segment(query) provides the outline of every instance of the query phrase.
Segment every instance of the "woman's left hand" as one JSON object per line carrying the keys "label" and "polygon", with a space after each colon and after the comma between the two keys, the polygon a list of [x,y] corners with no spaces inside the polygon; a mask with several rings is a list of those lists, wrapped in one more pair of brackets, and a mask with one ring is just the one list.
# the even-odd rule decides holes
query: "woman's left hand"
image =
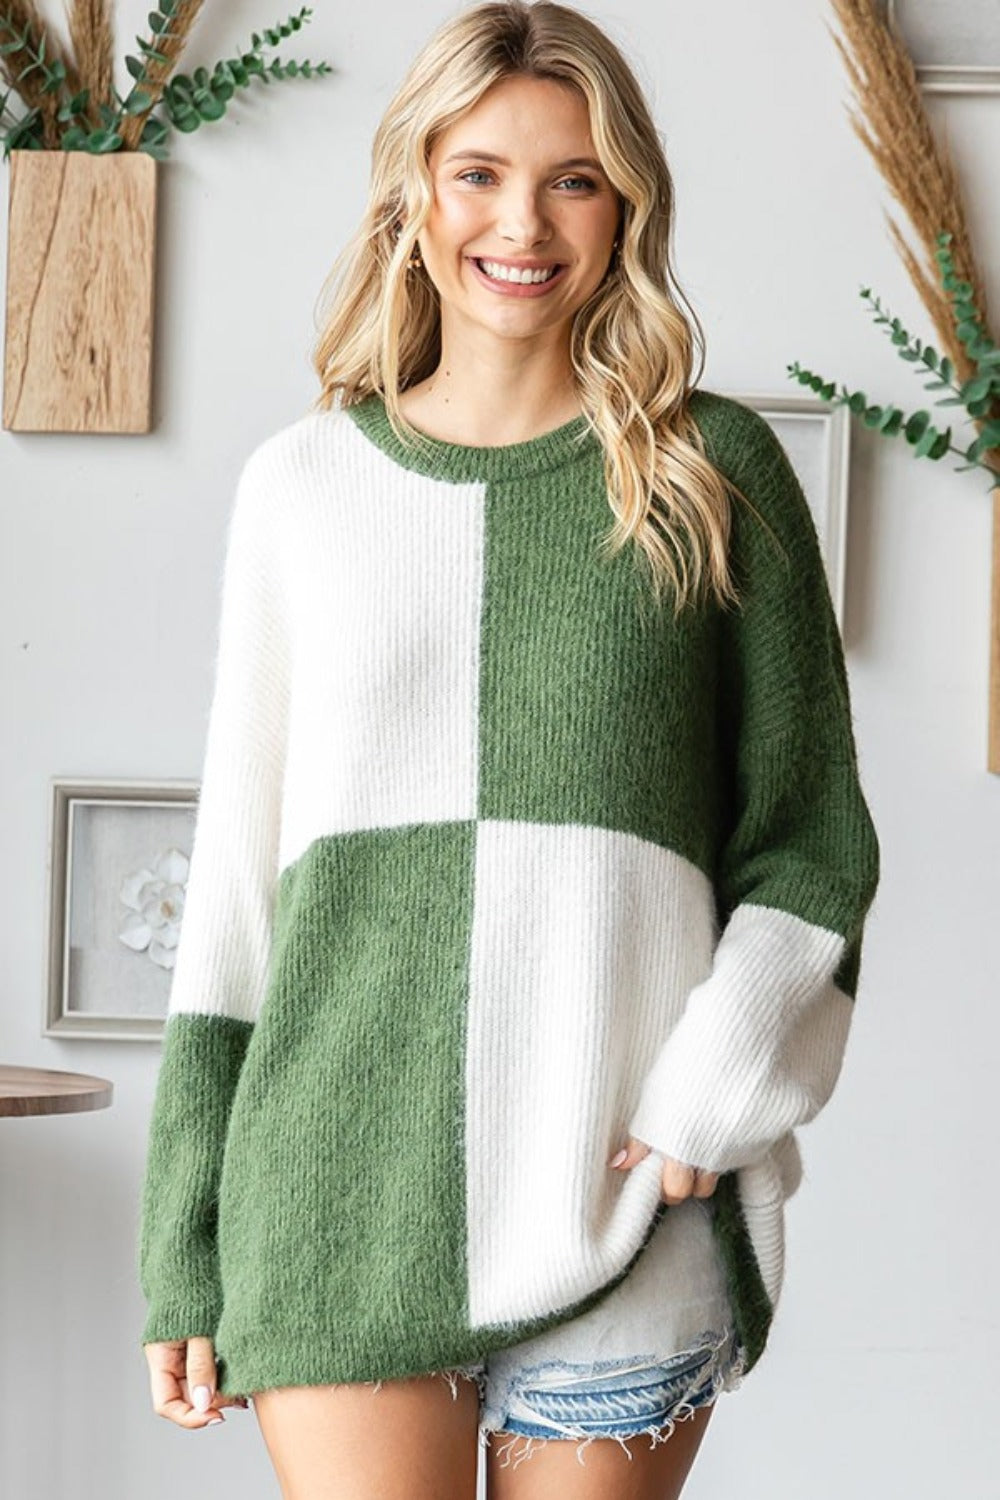
{"label": "woman's left hand", "polygon": [[[661,1195],[668,1204],[677,1204],[692,1196],[703,1198],[711,1196],[717,1185],[719,1174],[682,1163],[665,1155],[661,1183]],[[622,1151],[607,1164],[621,1170],[631,1169],[647,1156],[653,1148],[647,1144],[629,1136]]]}

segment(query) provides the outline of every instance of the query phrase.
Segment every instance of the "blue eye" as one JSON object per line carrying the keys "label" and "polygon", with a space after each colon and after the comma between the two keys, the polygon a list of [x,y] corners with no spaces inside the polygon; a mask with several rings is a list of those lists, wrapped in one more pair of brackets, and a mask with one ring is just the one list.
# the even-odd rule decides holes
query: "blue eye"
{"label": "blue eye", "polygon": [[[576,176],[562,179],[563,182],[575,182],[583,185],[583,191],[594,190],[597,185],[590,179],[583,176]],[[483,169],[471,169],[459,175],[459,180],[466,181],[471,176],[487,177],[491,175]]]}

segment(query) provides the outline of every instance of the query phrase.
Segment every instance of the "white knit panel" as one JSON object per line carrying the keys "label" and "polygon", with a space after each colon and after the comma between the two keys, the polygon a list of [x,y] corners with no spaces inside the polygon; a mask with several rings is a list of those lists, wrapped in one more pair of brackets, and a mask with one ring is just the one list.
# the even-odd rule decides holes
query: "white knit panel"
{"label": "white knit panel", "polygon": [[485,483],[445,483],[401,468],[367,440],[342,413],[302,421],[295,453],[296,511],[288,519],[291,559],[294,668],[280,862],[283,869],[319,835],[474,817],[478,766],[478,678]]}
{"label": "white knit panel", "polygon": [[287,720],[288,641],[283,538],[275,524],[274,479],[269,460],[271,448],[264,444],[244,463],[229,510],[215,637],[216,656],[196,819],[181,928],[169,998],[169,1014],[200,1012],[253,1022],[263,999],[271,937],[274,887],[277,871],[282,770]]}
{"label": "white knit panel", "polygon": [[710,970],[716,920],[710,884],[695,864],[636,836],[594,827],[485,820],[478,825],[466,1056],[466,1176],[470,1315],[472,1327],[535,1316],[577,1301],[622,1270],[643,1241],[660,1198],[661,1155],[654,1151],[627,1174],[605,1165],[625,1139],[626,1124],[657,1043],[675,1024],[690,988]]}
{"label": "white knit panel", "polygon": [[833,982],[846,943],[843,935],[774,908],[745,901],[734,910],[718,943],[711,974],[691,992],[682,1021],[654,1058],[630,1123],[633,1134],[684,1163],[722,1172],[759,1162],[780,1137],[813,1119],[829,1098],[839,1075],[855,1003]]}

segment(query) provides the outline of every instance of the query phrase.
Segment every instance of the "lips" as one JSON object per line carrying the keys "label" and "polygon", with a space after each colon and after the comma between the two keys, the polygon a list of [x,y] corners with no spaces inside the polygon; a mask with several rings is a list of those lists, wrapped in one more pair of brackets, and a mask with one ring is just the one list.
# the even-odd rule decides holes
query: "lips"
{"label": "lips", "polygon": [[491,277],[483,268],[480,257],[466,257],[477,279],[485,286],[497,294],[519,298],[535,298],[543,296],[559,283],[566,270],[566,266],[561,263],[554,263],[553,273],[544,280],[540,282],[502,279]]}

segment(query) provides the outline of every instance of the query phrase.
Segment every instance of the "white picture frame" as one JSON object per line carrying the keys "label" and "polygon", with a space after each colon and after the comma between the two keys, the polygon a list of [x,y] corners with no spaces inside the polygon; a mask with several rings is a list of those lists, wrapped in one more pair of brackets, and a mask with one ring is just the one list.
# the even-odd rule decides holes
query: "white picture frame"
{"label": "white picture frame", "polygon": [[928,93],[957,94],[1000,93],[1000,4],[995,0],[880,0],[884,13],[895,25],[904,38],[922,89]]}
{"label": "white picture frame", "polygon": [[42,1036],[126,1041],[160,1039],[164,1028],[196,819],[199,784],[186,779],[158,782],[55,777],[49,780],[48,901],[45,941],[47,981],[43,1001]]}
{"label": "white picture frame", "polygon": [[788,454],[806,496],[816,526],[839,629],[843,634],[850,463],[851,413],[846,404],[832,406],[818,397],[727,392],[733,398],[752,408],[770,424]]}

